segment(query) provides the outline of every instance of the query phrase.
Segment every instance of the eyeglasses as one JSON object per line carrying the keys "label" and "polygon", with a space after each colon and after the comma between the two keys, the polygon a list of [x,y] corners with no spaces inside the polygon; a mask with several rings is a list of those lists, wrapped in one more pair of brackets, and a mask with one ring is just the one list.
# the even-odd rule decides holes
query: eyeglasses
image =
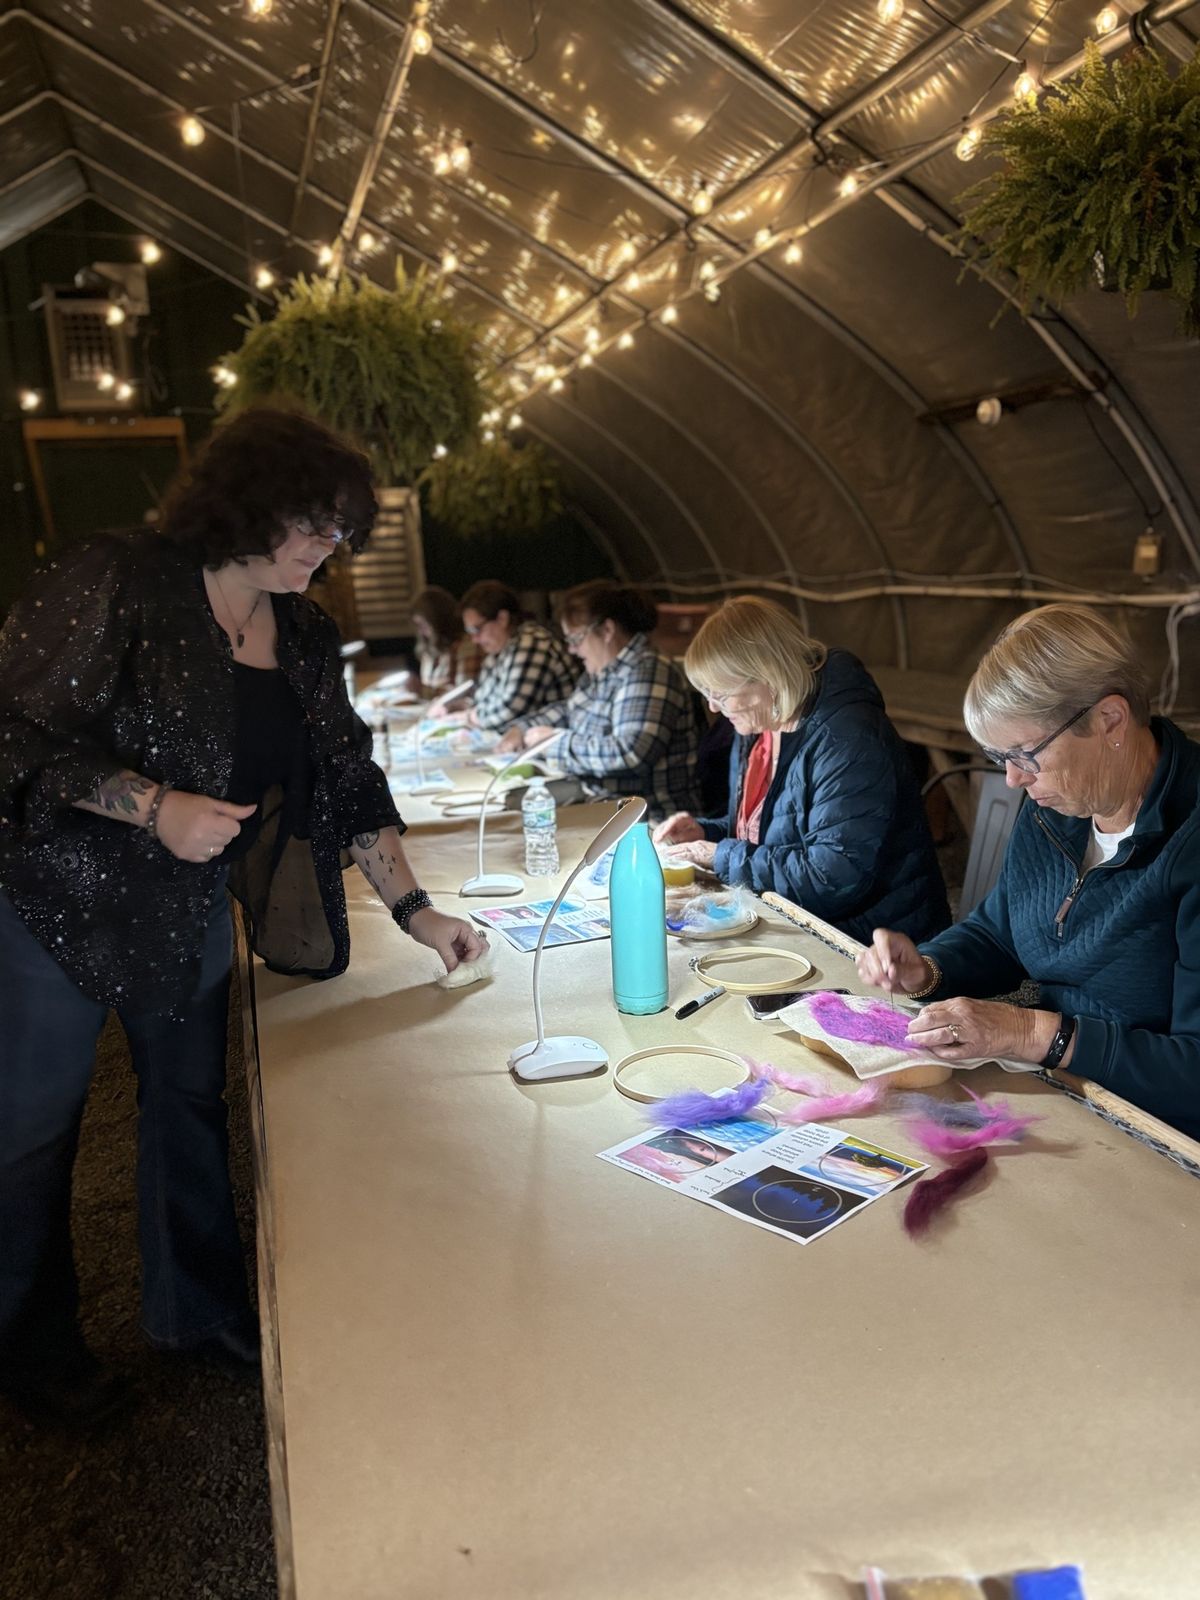
{"label": "eyeglasses", "polygon": [[569,631],[563,630],[564,643],[571,649],[576,649],[582,642],[584,638],[594,630],[597,624],[591,623],[584,627]]}
{"label": "eyeglasses", "polygon": [[1097,702],[1093,702],[1080,710],[1030,750],[1018,748],[1001,751],[981,746],[982,754],[995,765],[1002,767],[1011,764],[1021,771],[1034,776],[1042,771],[1037,756],[1050,744],[1087,715]]}
{"label": "eyeglasses", "polygon": [[464,632],[468,638],[476,638],[488,624],[486,620],[478,625],[463,624]]}
{"label": "eyeglasses", "polygon": [[339,515],[318,522],[308,517],[298,517],[293,519],[292,526],[296,532],[310,538],[331,541],[335,547],[350,539],[356,531]]}
{"label": "eyeglasses", "polygon": [[724,710],[730,700],[752,686],[753,680],[747,680],[732,690],[719,693],[710,689],[703,691],[704,699]]}

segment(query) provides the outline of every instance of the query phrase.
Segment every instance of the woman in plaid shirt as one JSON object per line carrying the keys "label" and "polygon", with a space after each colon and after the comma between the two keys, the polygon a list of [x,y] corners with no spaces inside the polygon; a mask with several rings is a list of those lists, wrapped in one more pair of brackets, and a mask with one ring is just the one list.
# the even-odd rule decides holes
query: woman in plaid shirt
{"label": "woman in plaid shirt", "polygon": [[537,711],[569,694],[578,675],[575,666],[560,640],[540,623],[522,620],[519,599],[512,589],[496,580],[483,580],[473,585],[462,598],[462,615],[465,634],[477,644],[485,656],[472,709],[462,718],[473,727],[507,730],[517,718]]}
{"label": "woman in plaid shirt", "polygon": [[570,697],[519,718],[499,746],[502,751],[535,744],[556,728],[566,730],[553,749],[554,761],[568,773],[598,781],[617,793],[646,795],[653,815],[669,814],[695,803],[697,754],[701,730],[699,703],[677,666],[654,650],[646,637],[658,620],[654,603],[638,590],[600,580],[574,588],[564,597],[559,614],[568,648],[582,661],[587,673]]}

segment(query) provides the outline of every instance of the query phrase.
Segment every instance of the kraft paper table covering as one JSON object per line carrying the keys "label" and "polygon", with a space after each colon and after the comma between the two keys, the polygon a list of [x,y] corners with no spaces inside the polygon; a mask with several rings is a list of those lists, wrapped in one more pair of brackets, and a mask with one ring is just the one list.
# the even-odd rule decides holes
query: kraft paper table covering
{"label": "kraft paper table covering", "polygon": [[[509,1049],[532,1036],[531,959],[497,941],[497,978],[453,994],[434,987],[435,957],[400,937],[385,911],[350,873],[353,962],[344,978],[319,984],[256,973],[271,1257],[282,1368],[290,1543],[298,1600],[629,1600],[801,1600],[849,1596],[864,1561],[895,1574],[993,1572],[1082,1560],[1091,1600],[1160,1600],[1193,1592],[1200,1563],[1197,1349],[1200,1182],[1039,1081],[982,1069],[967,1081],[1044,1115],[1035,1149],[997,1157],[986,1184],[919,1245],[903,1235],[901,1192],[804,1249],[596,1160],[596,1153],[642,1127],[641,1109],[615,1093],[610,1078],[517,1087],[504,1066]],[[655,1042],[696,1042],[764,1054],[796,1071],[836,1072],[727,996],[690,1019],[621,1017],[610,1004],[608,942],[548,950],[543,966],[547,1029],[592,1032],[616,1059]],[[465,875],[474,845],[413,832],[409,850],[449,886]],[[756,934],[806,953],[830,982],[846,982],[851,968],[808,936],[768,916]],[[916,1153],[894,1111],[844,1124],[851,1132]],[[694,988],[686,947],[671,942],[672,1007]],[[563,830],[563,856],[605,816],[609,807],[588,807]],[[488,862],[513,867],[517,837]]]}

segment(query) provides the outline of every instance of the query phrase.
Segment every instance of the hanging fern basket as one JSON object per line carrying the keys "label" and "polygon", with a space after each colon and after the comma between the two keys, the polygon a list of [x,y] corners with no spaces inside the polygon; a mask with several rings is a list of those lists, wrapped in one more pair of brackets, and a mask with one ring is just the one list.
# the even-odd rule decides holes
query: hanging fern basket
{"label": "hanging fern basket", "polygon": [[1096,283],[1124,296],[1129,315],[1135,315],[1143,292],[1163,289],[1178,304],[1181,329],[1194,337],[1200,336],[1200,52],[1173,77],[1157,53],[1141,49],[1108,63],[1093,43],[1080,73],[999,118],[983,135],[982,147],[1003,158],[1004,165],[962,196],[967,247],[973,259],[1011,271],[1026,307],[1040,296],[1058,303]]}

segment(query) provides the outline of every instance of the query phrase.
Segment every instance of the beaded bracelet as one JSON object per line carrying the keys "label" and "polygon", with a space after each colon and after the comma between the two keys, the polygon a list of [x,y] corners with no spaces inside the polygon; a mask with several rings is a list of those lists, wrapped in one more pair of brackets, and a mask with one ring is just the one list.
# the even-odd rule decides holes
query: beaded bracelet
{"label": "beaded bracelet", "polygon": [[391,914],[393,919],[403,932],[409,933],[409,925],[413,916],[423,909],[431,908],[433,903],[427,892],[420,888],[416,888],[399,899],[394,906]]}
{"label": "beaded bracelet", "polygon": [[151,838],[158,838],[158,816],[161,805],[166,795],[172,789],[172,783],[164,781],[160,785],[148,809],[144,824],[145,830]]}

